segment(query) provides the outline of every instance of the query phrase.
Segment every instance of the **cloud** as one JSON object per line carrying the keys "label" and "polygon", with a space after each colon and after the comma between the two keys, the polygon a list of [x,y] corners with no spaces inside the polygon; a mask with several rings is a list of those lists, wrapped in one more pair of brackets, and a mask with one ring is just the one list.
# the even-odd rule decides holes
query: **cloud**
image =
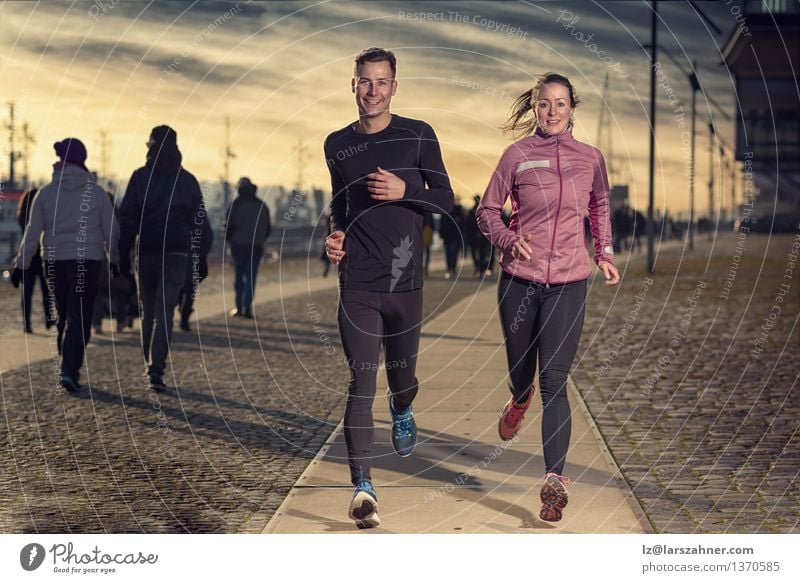
{"label": "cloud", "polygon": [[[87,15],[92,3],[3,3],[0,74],[6,99],[18,100],[19,115],[31,121],[40,142],[47,144],[64,135],[111,130],[115,174],[126,175],[140,160],[143,137],[155,123],[171,123],[179,130],[186,162],[202,179],[219,177],[225,117],[230,115],[234,150],[233,173],[250,173],[260,183],[293,182],[297,170],[293,152],[299,138],[308,143],[310,165],[325,169],[320,147],[326,134],[355,120],[356,113],[349,85],[354,55],[366,46],[383,45],[398,54],[400,89],[392,107],[398,113],[430,121],[442,140],[445,160],[461,193],[480,192],[508,139],[498,131],[513,98],[533,85],[537,74],[554,69],[570,76],[584,99],[577,113],[581,138],[595,141],[605,76],[609,74],[608,104],[613,114],[615,156],[630,162],[639,181],[647,167],[636,157],[647,151],[647,118],[649,94],[649,54],[640,45],[649,41],[649,6],[627,2],[536,3],[528,2],[334,2],[154,2],[148,4],[121,1],[95,20]],[[683,62],[682,50],[699,61],[701,79],[710,96],[732,111],[732,86],[717,54],[728,33],[711,34],[686,3],[660,3],[660,41]],[[658,134],[663,159],[679,168],[681,160],[673,110],[659,87]],[[689,103],[688,82],[671,62],[664,59],[664,69],[679,100]],[[732,16],[722,3],[698,3],[726,32],[735,24]],[[33,166],[47,170],[51,153],[44,149]],[[407,18],[407,12],[442,14],[440,19]],[[599,51],[629,73],[625,77],[600,58]],[[699,109],[707,115],[709,106],[698,96]],[[732,134],[732,124],[722,124],[721,133]]]}

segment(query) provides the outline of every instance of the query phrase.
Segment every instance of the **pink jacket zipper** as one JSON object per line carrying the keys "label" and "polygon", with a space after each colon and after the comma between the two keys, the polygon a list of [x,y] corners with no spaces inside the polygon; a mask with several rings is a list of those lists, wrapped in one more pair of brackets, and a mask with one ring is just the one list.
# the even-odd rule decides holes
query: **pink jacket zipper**
{"label": "pink jacket zipper", "polygon": [[557,171],[559,179],[559,195],[552,236],[551,241],[550,252],[548,258],[546,285],[549,289],[550,279],[550,270],[553,257],[554,245],[558,223],[563,191],[563,181],[560,169],[560,150],[559,146],[560,142],[560,136],[556,136],[556,157]]}

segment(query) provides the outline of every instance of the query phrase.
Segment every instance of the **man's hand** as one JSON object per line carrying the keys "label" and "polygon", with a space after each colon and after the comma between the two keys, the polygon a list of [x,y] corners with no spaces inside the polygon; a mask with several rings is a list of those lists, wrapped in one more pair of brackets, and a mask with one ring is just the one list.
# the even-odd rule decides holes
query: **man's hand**
{"label": "man's hand", "polygon": [[406,185],[404,181],[394,174],[379,167],[378,171],[367,175],[368,181],[368,190],[371,194],[372,200],[387,201],[392,201],[404,199]]}
{"label": "man's hand", "polygon": [[619,283],[620,279],[619,271],[614,265],[610,263],[605,261],[601,261],[598,265],[599,269],[603,272],[607,285],[613,286]]}
{"label": "man's hand", "polygon": [[340,230],[336,230],[327,237],[325,241],[325,246],[326,254],[330,262],[337,265],[341,262],[345,255],[344,246],[345,233]]}
{"label": "man's hand", "polygon": [[14,288],[18,288],[20,283],[23,279],[23,270],[17,267],[13,271],[11,277],[11,282]]}

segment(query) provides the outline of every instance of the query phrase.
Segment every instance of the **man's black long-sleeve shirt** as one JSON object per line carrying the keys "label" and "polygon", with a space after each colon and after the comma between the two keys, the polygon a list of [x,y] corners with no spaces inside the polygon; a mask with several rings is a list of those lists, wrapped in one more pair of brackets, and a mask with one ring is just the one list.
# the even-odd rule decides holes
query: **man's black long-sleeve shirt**
{"label": "man's black long-sleeve shirt", "polygon": [[[416,290],[423,286],[423,251],[422,228],[424,211],[446,215],[453,207],[454,197],[437,138],[431,126],[422,121],[392,115],[391,123],[382,131],[372,134],[358,134],[353,123],[329,135],[325,142],[325,156],[332,180],[331,230],[342,230],[346,234],[344,244],[345,256],[339,268],[340,288],[387,292]],[[390,202],[373,200],[367,188],[367,175],[377,171],[379,167],[396,175],[406,183],[404,199]]]}

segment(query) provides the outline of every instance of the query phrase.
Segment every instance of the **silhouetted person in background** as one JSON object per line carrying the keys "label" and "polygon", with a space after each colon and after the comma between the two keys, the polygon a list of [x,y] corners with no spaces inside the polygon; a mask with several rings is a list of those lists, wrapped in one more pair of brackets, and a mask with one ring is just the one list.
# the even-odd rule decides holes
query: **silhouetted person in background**
{"label": "silhouetted person in background", "polygon": [[119,247],[121,272],[131,274],[130,253],[138,239],[136,262],[142,322],[142,344],[149,390],[159,391],[166,388],[163,379],[172,333],[174,312],[185,277],[195,223],[204,205],[200,185],[194,176],[181,167],[182,156],[177,146],[177,134],[172,128],[164,125],[153,128],[147,143],[146,165],[133,172],[119,211],[121,229]]}
{"label": "silhouetted person in background", "polygon": [[623,204],[620,208],[615,211],[612,216],[612,220],[614,236],[613,243],[614,252],[620,252],[628,249],[628,237],[633,234],[633,223],[632,212],[630,208],[627,204]]}
{"label": "silhouetted person in background", "polygon": [[238,196],[231,204],[228,210],[225,234],[226,241],[230,244],[231,254],[234,260],[235,276],[234,282],[236,307],[230,311],[230,315],[248,318],[253,318],[252,307],[258,272],[265,242],[271,232],[270,212],[266,204],[256,196],[257,188],[247,177],[240,178],[238,189]]}
{"label": "silhouetted person in background", "polygon": [[[100,335],[104,333],[102,325],[103,319],[111,315],[111,288],[110,284],[112,277],[107,262],[104,261],[99,274],[97,285],[98,291],[94,305],[92,323],[93,330],[95,334]],[[106,193],[114,209],[114,196],[110,192]],[[116,277],[122,277],[118,273]]]}
{"label": "silhouetted person in background", "polygon": [[637,210],[633,210],[633,235],[631,247],[636,249],[637,253],[641,253],[642,249],[641,242],[641,237],[646,235],[647,220],[641,212]]}
{"label": "silhouetted person in background", "polygon": [[111,303],[112,312],[116,321],[116,330],[119,334],[127,328],[133,328],[133,323],[135,319],[139,317],[139,305],[135,280],[132,277],[130,273],[126,275],[121,275],[118,277],[113,277],[110,283]]}
{"label": "silhouetted person in background", "polygon": [[446,266],[445,278],[448,279],[456,275],[459,252],[463,249],[464,243],[462,230],[464,225],[464,209],[460,204],[456,204],[448,215],[443,214],[440,220],[440,227],[439,232],[443,242],[445,252]]}
{"label": "silhouetted person in background", "polygon": [[431,250],[433,243],[434,226],[433,215],[430,213],[425,213],[423,217],[423,234],[424,255],[423,259],[424,263],[424,275],[428,277],[431,257]]}
{"label": "silhouetted person in background", "polygon": [[105,191],[96,184],[92,175],[85,166],[87,152],[82,142],[74,137],[53,144],[60,161],[55,164],[51,183],[43,187],[35,199],[30,214],[30,220],[17,256],[12,281],[16,286],[23,277],[22,271],[29,268],[42,235],[46,277],[53,292],[58,318],[58,350],[62,357],[59,384],[69,391],[80,390],[79,379],[86,346],[91,336],[91,323],[99,273],[107,251],[111,253],[112,269],[116,271],[116,239],[118,232],[112,205]]}
{"label": "silhouetted person in background", "polygon": [[[323,265],[322,276],[326,278],[329,274],[331,266],[331,263],[327,255],[327,251],[325,245],[325,241],[323,238],[322,252],[320,258]],[[325,212],[322,216],[319,224],[325,226],[323,227],[327,230],[330,220],[330,212]]]}
{"label": "silhouetted person in background", "polygon": [[186,271],[183,288],[181,289],[179,301],[179,308],[181,316],[180,327],[183,331],[191,331],[189,320],[199,285],[208,275],[208,269],[207,258],[213,244],[213,233],[204,210],[202,216],[198,215],[191,238],[190,255]]}
{"label": "silhouetted person in background", "polygon": [[478,210],[481,198],[477,194],[474,198],[474,204],[467,217],[467,223],[469,230],[469,236],[472,252],[472,256],[475,267],[475,275],[482,278],[490,268],[490,264],[492,249],[492,244],[481,232],[478,228],[476,214]]}
{"label": "silhouetted person in background", "polygon": [[[36,252],[31,261],[30,266],[26,271],[22,282],[21,301],[25,333],[32,333],[31,314],[33,295],[36,282],[39,282],[41,289],[45,326],[49,330],[55,322],[54,308],[49,298],[41,254],[41,247],[37,244]],[[18,204],[17,219],[24,234],[30,219],[30,214],[38,189],[34,188],[24,192]]]}

